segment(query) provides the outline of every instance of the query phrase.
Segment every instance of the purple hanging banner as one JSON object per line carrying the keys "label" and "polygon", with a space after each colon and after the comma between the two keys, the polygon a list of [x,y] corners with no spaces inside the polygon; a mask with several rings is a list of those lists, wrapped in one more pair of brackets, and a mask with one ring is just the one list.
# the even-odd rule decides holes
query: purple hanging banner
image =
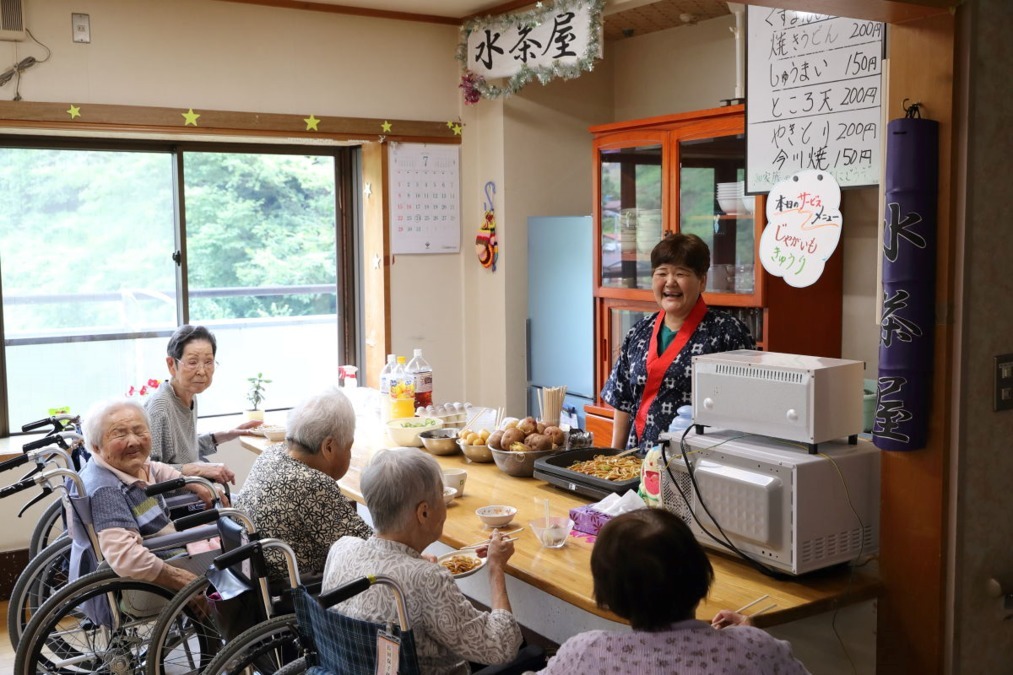
{"label": "purple hanging banner", "polygon": [[874,445],[883,450],[917,450],[926,445],[931,399],[935,313],[935,283],[938,174],[938,122],[921,118],[915,103],[905,118],[891,121],[888,126],[885,185],[886,210],[883,243],[883,296],[876,417],[872,432]]}

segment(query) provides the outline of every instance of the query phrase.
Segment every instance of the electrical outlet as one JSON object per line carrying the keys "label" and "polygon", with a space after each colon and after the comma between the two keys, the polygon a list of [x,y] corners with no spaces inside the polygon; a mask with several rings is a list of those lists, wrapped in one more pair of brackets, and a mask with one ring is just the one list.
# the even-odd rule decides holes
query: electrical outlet
{"label": "electrical outlet", "polygon": [[72,13],[72,38],[74,43],[91,43],[90,30],[90,18],[88,14],[80,13]]}
{"label": "electrical outlet", "polygon": [[994,357],[995,371],[995,387],[993,411],[1009,410],[1013,409],[1013,354],[1003,354]]}

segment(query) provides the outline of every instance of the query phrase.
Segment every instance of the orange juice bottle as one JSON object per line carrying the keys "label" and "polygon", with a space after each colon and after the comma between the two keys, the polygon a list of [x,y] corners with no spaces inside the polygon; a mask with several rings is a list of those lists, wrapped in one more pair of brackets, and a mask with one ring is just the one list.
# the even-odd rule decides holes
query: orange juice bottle
{"label": "orange juice bottle", "polygon": [[415,387],[414,376],[405,370],[405,356],[398,356],[396,365],[391,374],[389,393],[390,411],[390,420],[413,417],[415,413]]}

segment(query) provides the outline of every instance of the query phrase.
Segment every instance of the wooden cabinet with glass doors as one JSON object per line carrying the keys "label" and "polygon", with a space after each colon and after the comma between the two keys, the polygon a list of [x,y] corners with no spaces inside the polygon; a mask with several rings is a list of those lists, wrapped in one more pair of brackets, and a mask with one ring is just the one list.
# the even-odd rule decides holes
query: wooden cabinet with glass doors
{"label": "wooden cabinet with glass doors", "polygon": [[[594,211],[598,244],[595,248],[595,380],[599,395],[627,332],[640,318],[658,311],[651,289],[650,251],[665,233],[682,231],[700,236],[711,249],[711,266],[704,295],[708,305],[726,310],[745,322],[762,350],[831,357],[840,357],[842,318],[842,250],[831,257],[819,282],[805,289],[795,289],[764,271],[758,258],[758,245],[765,222],[763,196],[745,196],[742,191],[745,171],[744,106],[730,106],[708,110],[593,127],[595,160]],[[587,428],[595,434],[595,445],[608,446],[611,439],[611,409],[598,398],[597,405],[587,407]]]}

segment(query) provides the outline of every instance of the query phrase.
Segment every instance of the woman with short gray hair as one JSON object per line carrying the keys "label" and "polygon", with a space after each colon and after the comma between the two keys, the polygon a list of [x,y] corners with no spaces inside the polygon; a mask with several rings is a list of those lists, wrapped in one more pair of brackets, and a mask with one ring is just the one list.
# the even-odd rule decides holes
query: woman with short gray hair
{"label": "woman with short gray hair", "polygon": [[[318,576],[322,572],[331,544],[347,535],[364,538],[371,536],[372,530],[357,513],[355,505],[341,493],[337,481],[348,471],[355,429],[355,413],[347,397],[334,386],[304,400],[289,412],[284,443],[270,446],[257,458],[236,500],[237,507],[246,511],[262,536],[278,538],[288,543],[295,552],[301,573]],[[281,582],[287,579],[286,567],[279,551],[265,551],[271,580]]]}
{"label": "woman with short gray hair", "polygon": [[[404,590],[409,618],[415,633],[417,654],[423,674],[469,674],[469,661],[487,664],[505,664],[516,658],[522,640],[519,625],[512,614],[505,584],[505,566],[515,547],[498,530],[493,532],[487,554],[492,611],[478,611],[459,589],[449,571],[421,552],[441,536],[447,508],[443,498],[442,472],[435,459],[416,448],[379,451],[364,470],[359,483],[377,531],[373,537],[364,541],[345,537],[334,544],[328,556],[324,574],[324,592],[363,576],[381,574],[394,578]],[[346,616],[378,623],[395,621],[398,614],[389,589],[374,587],[334,607]]]}

